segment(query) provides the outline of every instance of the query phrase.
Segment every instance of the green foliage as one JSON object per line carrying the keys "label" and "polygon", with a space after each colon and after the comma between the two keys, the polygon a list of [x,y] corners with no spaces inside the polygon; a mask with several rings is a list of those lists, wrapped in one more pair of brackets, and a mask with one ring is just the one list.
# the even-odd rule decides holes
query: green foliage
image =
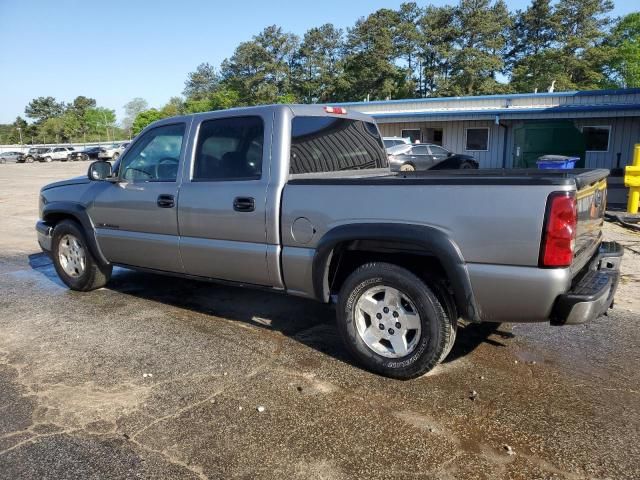
{"label": "green foliage", "polygon": [[343,31],[335,28],[332,24],[325,24],[320,27],[310,29],[305,34],[295,57],[292,75],[293,89],[298,99],[307,103],[329,102],[334,94],[335,84],[342,72],[341,54],[344,46]]}
{"label": "green foliage", "polygon": [[56,117],[61,115],[65,109],[65,105],[56,101],[54,97],[48,96],[50,97],[39,97],[32,100],[25,109],[25,115],[40,124],[52,117]]}
{"label": "green foliage", "polygon": [[621,19],[619,23],[614,27],[610,36],[605,43],[603,47],[603,53],[608,57],[605,61],[605,70],[607,73],[605,86],[632,88],[636,87],[640,87],[640,12],[636,12],[628,15]]}
{"label": "green foliage", "polygon": [[547,0],[535,0],[527,10],[518,13],[515,28],[512,34],[513,48],[511,52],[512,69],[511,84],[515,91],[544,91],[552,86],[556,90],[595,89],[607,83],[607,75],[604,66],[612,52],[608,52],[603,48],[611,20],[608,14],[614,6],[611,0],[559,0],[554,6]]}
{"label": "green foliage", "polygon": [[240,103],[247,105],[251,105],[275,103],[277,99],[292,92],[292,73],[299,40],[295,35],[285,32],[279,27],[273,25],[266,28],[250,41],[241,43],[236,49],[231,57],[223,62],[221,68],[223,81],[226,86],[238,93]]}
{"label": "green foliage", "polygon": [[132,134],[137,135],[141,131],[147,126],[152,123],[165,117],[162,112],[153,108],[148,110],[144,111],[138,113],[133,122],[132,127]]}
{"label": "green foliage", "polygon": [[207,97],[203,99],[188,99],[185,103],[185,113],[191,114],[192,113],[197,113],[209,111],[211,110],[210,105],[210,101]]}
{"label": "green foliage", "polygon": [[198,66],[194,72],[190,72],[186,81],[183,93],[187,98],[200,99],[205,98],[215,90],[220,81],[220,77],[213,66],[208,63],[203,63]]}

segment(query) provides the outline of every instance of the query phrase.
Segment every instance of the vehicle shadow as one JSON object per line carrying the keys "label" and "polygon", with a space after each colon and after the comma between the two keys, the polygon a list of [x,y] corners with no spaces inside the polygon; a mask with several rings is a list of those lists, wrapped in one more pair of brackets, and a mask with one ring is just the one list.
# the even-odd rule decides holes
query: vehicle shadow
{"label": "vehicle shadow", "polygon": [[[315,301],[264,290],[246,288],[186,279],[119,268],[115,268],[107,289],[121,294],[155,302],[201,314],[240,322],[263,329],[277,331],[313,349],[346,363],[360,368],[349,355],[342,344],[335,323],[335,308]],[[459,326],[455,345],[444,362],[450,362],[469,354],[484,342],[501,347],[506,345],[489,337],[495,334],[512,336],[510,333],[500,331],[497,324],[469,324]],[[50,259],[43,253],[28,256],[30,267],[58,286],[63,285],[57,275]]]}
{"label": "vehicle shadow", "polygon": [[452,350],[443,362],[444,363],[451,362],[467,355],[483,344],[488,344],[495,347],[507,347],[505,341],[514,337],[513,333],[509,332],[502,324],[496,323],[471,323],[461,322],[458,326],[457,336]]}

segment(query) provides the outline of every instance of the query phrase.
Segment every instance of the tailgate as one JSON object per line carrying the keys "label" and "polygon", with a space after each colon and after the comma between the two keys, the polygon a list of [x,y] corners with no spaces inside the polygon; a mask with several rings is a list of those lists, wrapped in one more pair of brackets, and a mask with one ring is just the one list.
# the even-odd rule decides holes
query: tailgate
{"label": "tailgate", "polygon": [[602,240],[602,230],[606,205],[608,170],[596,170],[576,176],[576,183],[578,190],[576,195],[578,219],[574,260],[571,268],[577,273],[591,257]]}

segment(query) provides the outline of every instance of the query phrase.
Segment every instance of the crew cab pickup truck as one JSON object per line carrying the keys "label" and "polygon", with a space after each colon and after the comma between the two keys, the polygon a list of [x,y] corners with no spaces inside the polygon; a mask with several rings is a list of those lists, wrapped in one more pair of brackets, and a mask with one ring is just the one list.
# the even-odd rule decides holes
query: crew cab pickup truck
{"label": "crew cab pickup truck", "polygon": [[454,342],[458,320],[473,322],[550,322],[557,325],[585,322],[604,314],[613,303],[622,252],[620,245],[601,239],[608,170],[476,170],[391,172],[377,126],[370,117],[338,107],[279,105],[235,109],[169,118],[150,125],[134,141],[114,165],[100,160],[91,164],[87,176],[46,185],[40,192],[40,219],[36,226],[40,246],[51,255],[59,277],[73,290],[88,291],[107,285],[114,265],[185,277],[259,287],[320,301],[337,303],[337,325],[347,349],[368,369],[390,377],[408,379],[430,370],[447,355]]}

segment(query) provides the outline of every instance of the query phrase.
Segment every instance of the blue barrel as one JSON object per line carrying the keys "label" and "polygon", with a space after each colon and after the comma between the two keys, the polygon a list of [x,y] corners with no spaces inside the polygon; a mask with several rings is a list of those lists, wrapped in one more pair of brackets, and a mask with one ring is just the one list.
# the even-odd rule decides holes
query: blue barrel
{"label": "blue barrel", "polygon": [[574,157],[558,155],[545,155],[538,158],[537,162],[536,162],[538,169],[571,169],[575,168],[575,164],[580,160],[580,157]]}

